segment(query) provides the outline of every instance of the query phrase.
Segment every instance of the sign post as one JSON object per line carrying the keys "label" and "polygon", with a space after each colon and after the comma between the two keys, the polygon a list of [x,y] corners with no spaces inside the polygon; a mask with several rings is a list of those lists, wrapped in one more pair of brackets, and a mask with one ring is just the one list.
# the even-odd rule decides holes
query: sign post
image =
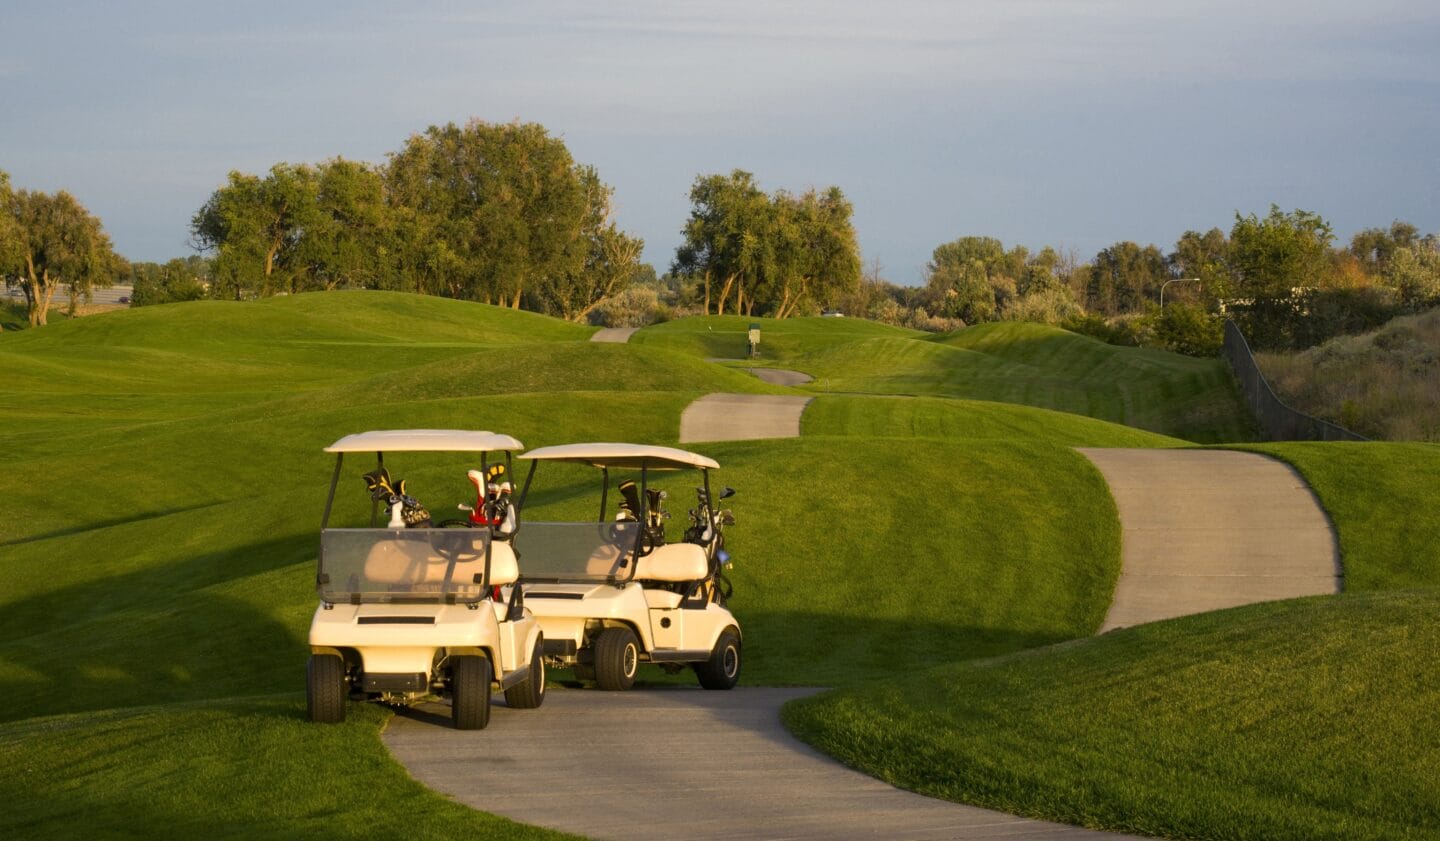
{"label": "sign post", "polygon": [[760,324],[756,323],[752,323],[749,327],[748,335],[749,349],[749,355],[752,359],[758,357],[758,351],[760,340]]}

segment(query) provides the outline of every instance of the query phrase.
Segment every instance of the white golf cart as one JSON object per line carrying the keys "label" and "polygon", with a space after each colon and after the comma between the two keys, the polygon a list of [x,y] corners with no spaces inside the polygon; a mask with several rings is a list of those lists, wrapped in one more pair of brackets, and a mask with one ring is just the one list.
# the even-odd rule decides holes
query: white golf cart
{"label": "white golf cart", "polygon": [[[544,654],[552,667],[572,667],[579,678],[594,681],[604,690],[625,690],[633,685],[639,663],[651,662],[674,674],[689,665],[706,689],[730,689],[739,678],[742,639],[738,624],[725,605],[731,589],[723,571],[730,563],[723,545],[723,526],[734,522],[730,512],[713,508],[708,471],[720,467],[712,458],[674,448],[620,443],[585,443],[540,448],[519,457],[532,462],[520,500],[522,510],[539,462],[565,462],[599,468],[602,480],[598,521],[581,522],[526,522],[516,536],[516,549],[525,566],[524,599],[544,629]],[[683,470],[701,470],[703,485],[696,489],[698,503],[682,542],[666,542],[664,529],[666,493],[649,485],[653,472]],[[613,515],[607,508],[612,469],[638,472],[638,481],[621,481],[619,511]],[[727,487],[720,498],[734,494]]]}
{"label": "white golf cart", "polygon": [[[450,698],[457,729],[481,729],[489,723],[491,690],[501,688],[510,707],[533,708],[543,703],[545,678],[540,625],[521,602],[516,555],[508,540],[519,525],[508,496],[484,480],[502,471],[488,463],[488,454],[502,454],[505,467],[522,444],[512,437],[484,431],[444,430],[390,430],[347,435],[324,450],[338,455],[323,519],[317,581],[320,602],[309,633],[310,655],[307,672],[307,702],[311,721],[332,723],[344,720],[346,697],[408,704],[430,695]],[[385,465],[385,453],[478,453],[480,470],[460,464],[457,489],[466,478],[475,486],[477,504],[470,518],[433,523],[424,507],[406,492],[406,482],[392,480]],[[375,453],[377,469],[364,475],[371,499],[369,527],[357,528],[329,526],[346,453]],[[359,496],[341,501],[341,518],[364,522]],[[407,470],[436,459],[412,455]],[[430,463],[431,476],[449,470]],[[377,519],[382,505],[387,508],[388,520]]]}

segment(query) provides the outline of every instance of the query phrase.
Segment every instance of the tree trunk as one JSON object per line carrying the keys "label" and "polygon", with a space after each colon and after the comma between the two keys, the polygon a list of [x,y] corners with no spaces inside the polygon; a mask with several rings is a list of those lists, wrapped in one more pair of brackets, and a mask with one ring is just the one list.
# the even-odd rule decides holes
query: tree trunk
{"label": "tree trunk", "polygon": [[517,289],[512,302],[510,305],[512,309],[520,309],[523,289]]}
{"label": "tree trunk", "polygon": [[739,275],[732,274],[726,280],[720,291],[717,302],[716,315],[723,315],[724,311],[725,303],[734,284]]}
{"label": "tree trunk", "polygon": [[703,314],[708,316],[710,313],[711,291],[711,275],[709,271],[706,271],[703,276],[704,282],[704,307]]}

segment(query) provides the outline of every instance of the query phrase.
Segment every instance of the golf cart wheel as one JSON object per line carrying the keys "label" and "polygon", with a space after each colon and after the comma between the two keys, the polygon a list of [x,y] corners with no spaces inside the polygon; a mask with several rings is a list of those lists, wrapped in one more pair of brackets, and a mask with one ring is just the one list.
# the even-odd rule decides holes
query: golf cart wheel
{"label": "golf cart wheel", "polygon": [[529,675],[526,680],[506,690],[504,694],[508,707],[520,709],[531,709],[540,707],[544,700],[546,675],[543,657],[543,640],[537,636],[529,667]]}
{"label": "golf cart wheel", "polygon": [[451,658],[451,672],[452,716],[455,727],[460,730],[474,730],[483,729],[489,724],[492,674],[491,663],[486,656],[464,655]]}
{"label": "golf cart wheel", "polygon": [[639,662],[639,646],[635,633],[628,627],[605,628],[596,638],[594,644],[594,667],[597,684],[602,690],[615,691],[628,690],[633,686]]}
{"label": "golf cart wheel", "polygon": [[307,707],[309,720],[319,723],[339,723],[344,721],[346,695],[344,663],[340,656],[331,654],[311,654],[307,664]]}
{"label": "golf cart wheel", "polygon": [[727,628],[720,636],[708,660],[695,664],[694,668],[701,686],[709,690],[729,690],[737,684],[741,663],[741,642],[738,632],[733,628]]}

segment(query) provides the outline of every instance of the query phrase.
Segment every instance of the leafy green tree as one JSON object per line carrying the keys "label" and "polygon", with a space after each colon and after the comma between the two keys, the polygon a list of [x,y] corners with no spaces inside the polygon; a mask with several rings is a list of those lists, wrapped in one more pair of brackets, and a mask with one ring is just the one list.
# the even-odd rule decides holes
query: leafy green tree
{"label": "leafy green tree", "polygon": [[682,231],[684,239],[678,248],[671,270],[677,273],[698,277],[703,291],[704,310],[708,315],[713,299],[716,314],[724,314],[731,291],[736,291],[736,312],[743,311],[746,290],[759,284],[773,260],[771,231],[774,211],[768,196],[756,186],[752,173],[737,169],[726,175],[698,176],[690,191],[691,213]]}
{"label": "leafy green tree", "polygon": [[560,139],[551,137],[540,124],[491,124],[473,120],[462,127],[451,123],[412,136],[402,149],[391,156],[385,175],[395,202],[413,212],[407,223],[400,226],[401,235],[424,234],[434,242],[404,253],[404,266],[426,276],[442,278],[449,295],[519,307],[526,291],[551,278],[579,276],[591,247],[583,232],[594,210],[584,175]]}
{"label": "leafy green tree", "polygon": [[308,268],[299,250],[303,232],[321,222],[317,173],[313,168],[282,163],[273,167],[265,178],[232,171],[225,186],[218,189],[192,219],[192,242],[199,251],[214,251],[212,292],[220,297],[242,298],[246,294],[270,295],[279,292],[297,292],[304,288]]}
{"label": "leafy green tree", "polygon": [[1365,271],[1373,275],[1384,273],[1395,253],[1401,250],[1410,248],[1421,240],[1418,229],[1413,225],[1396,219],[1388,229],[1376,228],[1367,228],[1353,236],[1348,250],[1361,264]]}
{"label": "leafy green tree", "polygon": [[[1049,282],[1044,277],[1047,267],[1043,262],[1027,275],[1027,266],[1031,262],[1028,250],[1021,245],[1007,251],[1000,240],[989,237],[967,236],[938,246],[933,253],[926,274],[927,290],[937,314],[945,317],[959,318],[971,323],[996,319],[1019,297],[1021,283],[1035,282],[1039,288]],[[1048,262],[1051,255],[1042,258]]]}
{"label": "leafy green tree", "polygon": [[162,265],[152,262],[130,263],[130,278],[133,288],[130,304],[135,307],[194,300],[205,297],[209,274],[209,261],[197,254],[184,258],[175,258]]}
{"label": "leafy green tree", "polygon": [[314,214],[296,241],[294,259],[298,275],[303,274],[305,287],[329,290],[341,287],[377,288],[396,273],[395,227],[380,171],[374,166],[337,157],[316,166]]}
{"label": "leafy green tree", "polygon": [[781,191],[774,195],[770,253],[772,260],[766,281],[752,299],[751,312],[757,299],[777,318],[790,317],[801,305],[829,306],[859,288],[861,265],[858,242],[851,220],[853,208],[840,189],[833,186],[821,193],[812,189],[798,196]]}
{"label": "leafy green tree", "polygon": [[1318,214],[1298,209],[1286,214],[1273,204],[1268,215],[1262,219],[1253,214],[1242,218],[1238,213],[1230,235],[1230,248],[1227,263],[1228,272],[1235,296],[1258,299],[1289,299],[1296,288],[1324,286],[1333,271],[1330,250],[1333,234],[1330,225]]}
{"label": "leafy green tree", "polygon": [[8,271],[17,271],[26,300],[28,321],[33,326],[46,325],[49,305],[55,292],[62,284],[68,287],[73,309],[78,298],[89,298],[94,286],[111,286],[120,263],[101,222],[70,194],[64,190],[51,194],[23,190],[16,192],[10,191],[7,177],[0,186],[6,220],[0,227],[0,258]]}
{"label": "leafy green tree", "polygon": [[587,198],[587,208],[578,244],[584,249],[584,258],[577,268],[565,274],[552,274],[541,279],[535,287],[542,311],[574,321],[582,321],[605,300],[614,298],[626,289],[635,277],[644,240],[624,234],[613,220],[612,188],[602,183],[593,167],[581,166],[579,173]]}
{"label": "leafy green tree", "polygon": [[1398,292],[1403,306],[1414,309],[1440,304],[1440,245],[1434,235],[1423,239],[1418,239],[1405,246],[1397,248],[1387,256],[1383,275],[1385,283]]}
{"label": "leafy green tree", "polygon": [[1141,310],[1149,302],[1157,298],[1162,284],[1170,277],[1165,255],[1153,245],[1141,246],[1131,241],[1122,241],[1102,250],[1096,255],[1089,273],[1085,302],[1086,308],[1110,316]]}

